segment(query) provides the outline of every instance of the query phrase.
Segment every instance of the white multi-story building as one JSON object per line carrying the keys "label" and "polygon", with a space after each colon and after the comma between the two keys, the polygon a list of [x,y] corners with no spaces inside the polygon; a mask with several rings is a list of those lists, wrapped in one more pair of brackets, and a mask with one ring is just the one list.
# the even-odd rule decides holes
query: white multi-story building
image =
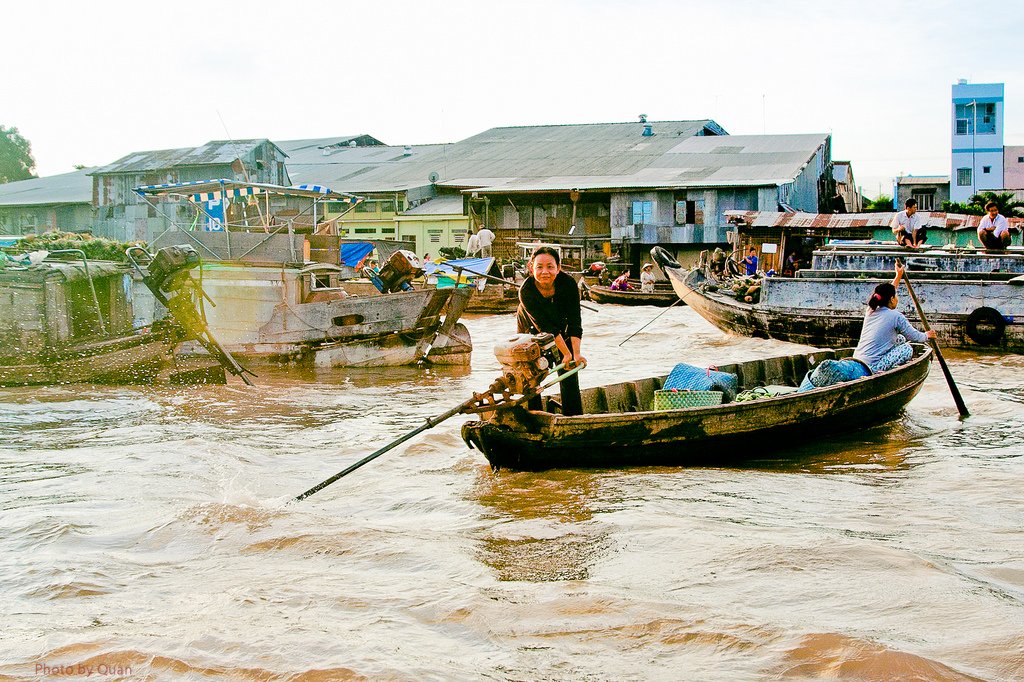
{"label": "white multi-story building", "polygon": [[1004,84],[970,84],[963,80],[952,86],[952,162],[950,180],[950,201],[965,203],[974,195],[982,191],[996,191],[1004,188],[1004,149],[1003,143],[1004,99]]}

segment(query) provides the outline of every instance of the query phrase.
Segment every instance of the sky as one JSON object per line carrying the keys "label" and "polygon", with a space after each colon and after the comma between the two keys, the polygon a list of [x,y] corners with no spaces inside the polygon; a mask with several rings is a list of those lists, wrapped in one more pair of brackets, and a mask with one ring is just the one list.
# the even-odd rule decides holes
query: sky
{"label": "sky", "polygon": [[832,133],[832,159],[852,161],[853,175],[867,197],[890,194],[896,175],[949,175],[951,86],[962,78],[974,83],[1005,83],[1005,145],[1024,145],[1024,4],[1016,0],[843,2],[714,0],[434,1],[194,2],[9,2],[2,5],[0,125],[17,127],[30,144],[41,177],[73,171],[75,165],[106,165],[134,151],[200,146],[209,140],[259,138],[283,140],[366,134],[393,145],[453,142],[498,126],[630,122],[644,113],[653,121],[713,119],[732,134]]}

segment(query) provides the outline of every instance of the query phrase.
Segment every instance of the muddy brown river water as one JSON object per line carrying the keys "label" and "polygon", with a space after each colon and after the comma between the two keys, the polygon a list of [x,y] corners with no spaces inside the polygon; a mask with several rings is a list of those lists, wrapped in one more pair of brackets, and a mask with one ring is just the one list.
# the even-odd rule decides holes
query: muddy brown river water
{"label": "muddy brown river water", "polygon": [[[937,365],[919,396],[892,422],[822,442],[783,445],[760,454],[761,443],[751,443],[749,465],[698,469],[650,468],[493,474],[481,455],[462,444],[459,417],[447,421],[297,505],[282,503],[487,386],[499,372],[490,347],[515,327],[510,315],[468,319],[476,350],[471,369],[404,369],[320,372],[261,368],[254,389],[239,383],[203,388],[72,386],[0,390],[0,679],[273,680],[1024,680],[1024,356],[945,352],[973,416],[961,422]],[[800,351],[802,346],[723,335],[685,307],[673,308],[628,343],[617,345],[662,310],[600,305],[600,312],[585,312],[583,387],[668,372],[674,363],[717,364]]]}

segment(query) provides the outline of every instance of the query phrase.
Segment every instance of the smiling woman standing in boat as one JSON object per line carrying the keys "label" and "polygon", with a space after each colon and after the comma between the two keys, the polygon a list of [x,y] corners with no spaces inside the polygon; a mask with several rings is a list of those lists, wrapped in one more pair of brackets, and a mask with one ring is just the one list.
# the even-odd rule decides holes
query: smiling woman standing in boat
{"label": "smiling woman standing in boat", "polygon": [[[534,334],[544,332],[554,334],[556,345],[566,360],[570,359],[577,363],[585,361],[580,352],[582,329],[579,294],[577,284],[572,277],[561,271],[558,251],[550,247],[540,247],[534,253],[530,262],[531,276],[527,278],[520,290],[517,323],[518,332]],[[562,414],[568,416],[582,414],[582,406],[579,389],[578,376],[574,374],[561,382]]]}

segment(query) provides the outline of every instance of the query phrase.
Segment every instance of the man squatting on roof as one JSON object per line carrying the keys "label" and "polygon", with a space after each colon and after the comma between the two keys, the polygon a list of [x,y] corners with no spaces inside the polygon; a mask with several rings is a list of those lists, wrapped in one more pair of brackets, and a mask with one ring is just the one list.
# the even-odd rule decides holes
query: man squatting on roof
{"label": "man squatting on roof", "polygon": [[978,230],[978,237],[985,249],[1003,250],[1010,245],[1011,238],[1009,230],[1009,224],[1007,218],[999,214],[996,202],[988,202],[985,207],[987,214],[980,222]]}
{"label": "man squatting on roof", "polygon": [[891,222],[892,231],[898,244],[910,248],[923,245],[927,238],[927,229],[922,223],[920,215],[916,215],[917,203],[916,199],[910,198],[905,201],[905,210],[896,214]]}

